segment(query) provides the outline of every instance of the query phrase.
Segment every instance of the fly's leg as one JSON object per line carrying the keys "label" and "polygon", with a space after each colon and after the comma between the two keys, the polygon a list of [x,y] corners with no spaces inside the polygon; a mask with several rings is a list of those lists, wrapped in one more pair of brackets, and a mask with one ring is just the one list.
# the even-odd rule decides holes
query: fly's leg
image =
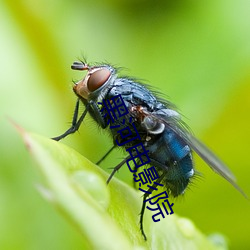
{"label": "fly's leg", "polygon": [[[146,193],[144,193],[143,197],[143,201],[141,210],[140,215],[140,229],[145,241],[147,240],[146,234],[145,234],[143,226],[143,219],[146,206],[145,200],[146,200],[148,196],[152,193],[153,190],[157,190],[155,189],[158,185],[154,183],[152,186],[152,188],[149,188]],[[165,174],[163,174],[157,179],[157,183],[161,183],[162,179],[164,178]]]}
{"label": "fly's leg", "polygon": [[96,103],[92,100],[91,101],[90,99],[89,104],[91,107],[91,109],[95,116],[95,120],[96,119],[98,124],[101,125],[101,126],[103,129],[107,127],[107,125],[103,117],[103,115],[100,109]]}
{"label": "fly's leg", "polygon": [[79,105],[79,98],[76,103],[71,127],[64,133],[62,135],[52,138],[54,140],[58,141],[62,139],[70,134],[71,134],[77,131],[79,128],[88,111],[89,107],[88,105],[85,110],[80,117],[78,121],[77,122],[78,117]]}
{"label": "fly's leg", "polygon": [[[147,193],[146,192],[143,196],[143,201],[141,210],[140,215],[140,229],[144,239],[146,242],[147,238],[146,235],[144,231],[143,224],[143,220],[146,204],[145,202],[146,198],[150,195]],[[147,190],[150,191],[150,190],[151,189]]]}
{"label": "fly's leg", "polygon": [[107,181],[107,183],[108,185],[114,175],[124,164],[129,158],[130,160],[130,156],[127,157],[120,163],[114,168]]}
{"label": "fly's leg", "polygon": [[98,165],[109,155],[116,146],[114,145],[101,159],[95,164]]}
{"label": "fly's leg", "polygon": [[[133,186],[135,190],[136,188],[136,183],[133,177]],[[136,170],[136,166],[134,166],[133,170],[135,171]]]}
{"label": "fly's leg", "polygon": [[[141,210],[140,215],[140,229],[145,241],[147,240],[146,234],[145,234],[143,226],[143,219],[146,206],[145,200],[146,200],[148,196],[152,193],[153,190],[156,190],[156,188],[158,185],[154,183],[152,186],[152,188],[149,188],[145,194],[143,196],[143,201]],[[131,156],[127,156],[125,159],[114,168],[107,181],[107,183],[108,185],[114,175],[124,164]],[[165,173],[161,175],[160,178],[157,179],[157,182],[160,183],[164,177],[165,175]],[[104,156],[105,157],[107,156],[109,152],[111,152],[113,148]],[[159,162],[155,161],[153,162],[157,163]],[[164,166],[165,168],[166,170],[166,166]],[[150,160],[152,160],[151,158]]]}
{"label": "fly's leg", "polygon": [[[91,106],[91,110],[96,118],[98,125],[99,123],[104,130],[107,126],[107,124],[104,119],[100,109],[97,104],[93,101],[92,100],[89,102],[90,108]],[[115,144],[100,160],[96,163],[97,165],[101,163],[112,151],[115,147]]]}

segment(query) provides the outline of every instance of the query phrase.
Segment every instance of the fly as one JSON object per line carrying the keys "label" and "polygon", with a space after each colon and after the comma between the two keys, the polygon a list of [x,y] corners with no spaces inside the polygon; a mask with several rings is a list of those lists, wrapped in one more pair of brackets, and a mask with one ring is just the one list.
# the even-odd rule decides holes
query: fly
{"label": "fly", "polygon": [[[211,168],[229,182],[240,192],[246,197],[244,193],[236,183],[236,179],[232,173],[222,161],[202,143],[191,134],[182,120],[179,113],[175,110],[175,106],[171,103],[158,97],[155,93],[149,90],[147,86],[128,77],[119,77],[115,68],[107,64],[91,66],[84,62],[74,62],[71,67],[74,70],[78,70],[87,71],[86,76],[74,85],[73,90],[78,98],[76,104],[71,127],[63,134],[52,139],[58,141],[78,130],[87,113],[89,113],[94,120],[103,129],[109,128],[111,124],[108,118],[103,115],[101,102],[110,100],[116,96],[121,96],[129,113],[126,117],[125,121],[125,125],[132,126],[129,122],[129,117],[132,117],[135,126],[142,141],[143,146],[147,150],[150,161],[149,165],[155,167],[159,176],[158,182],[164,185],[170,195],[176,197],[184,193],[195,173],[194,164],[192,157],[192,151],[196,152]],[[117,145],[117,141],[122,145],[123,139],[116,129],[108,129],[114,141],[114,145],[98,163],[100,163]],[[143,203],[140,218],[140,228],[145,240],[146,236],[143,229],[143,218],[145,207],[145,201],[150,194],[145,193],[143,197]],[[127,156],[122,162],[115,167],[108,180],[107,183],[111,180],[116,171],[122,167],[128,158]],[[138,138],[123,146],[126,150],[130,147],[139,143]],[[85,108],[84,112],[78,117],[80,102],[84,104]],[[117,119],[112,125],[116,125],[121,124],[121,120]],[[131,137],[135,136],[137,134],[132,134]]]}

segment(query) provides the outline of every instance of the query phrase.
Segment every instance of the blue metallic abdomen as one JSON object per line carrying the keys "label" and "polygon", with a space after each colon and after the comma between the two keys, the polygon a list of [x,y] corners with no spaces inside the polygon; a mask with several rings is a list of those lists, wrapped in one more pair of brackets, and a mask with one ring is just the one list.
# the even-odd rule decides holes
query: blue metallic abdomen
{"label": "blue metallic abdomen", "polygon": [[159,175],[164,174],[163,182],[167,188],[173,196],[177,196],[183,193],[189,183],[190,179],[194,174],[192,157],[190,147],[183,142],[174,132],[169,129],[165,129],[163,133],[159,135],[158,139],[155,139],[153,144],[145,148],[150,151],[148,156],[154,160],[153,164],[156,168]]}

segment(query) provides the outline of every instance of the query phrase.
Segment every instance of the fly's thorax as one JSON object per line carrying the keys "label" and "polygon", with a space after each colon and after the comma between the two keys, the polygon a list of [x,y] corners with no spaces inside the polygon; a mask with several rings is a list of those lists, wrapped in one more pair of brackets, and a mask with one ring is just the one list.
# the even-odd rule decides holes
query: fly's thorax
{"label": "fly's thorax", "polygon": [[[91,100],[101,101],[104,97],[107,91],[108,86],[110,86],[115,80],[117,76],[114,68],[108,65],[105,65],[101,66],[96,66],[90,67],[86,66],[82,67],[82,70],[88,70],[87,74],[86,75],[83,79],[76,83],[73,89],[75,93],[80,99],[84,99],[88,101]],[[80,68],[75,68],[78,69]]]}

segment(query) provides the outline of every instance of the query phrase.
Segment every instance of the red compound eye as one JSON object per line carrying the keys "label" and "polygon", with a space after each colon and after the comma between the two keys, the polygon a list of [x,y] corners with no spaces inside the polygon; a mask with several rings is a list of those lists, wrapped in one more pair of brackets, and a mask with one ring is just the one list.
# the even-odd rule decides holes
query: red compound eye
{"label": "red compound eye", "polygon": [[87,85],[89,91],[92,92],[98,89],[99,88],[107,81],[110,76],[111,72],[107,69],[103,68],[103,69],[98,70],[93,73],[90,75],[88,80]]}

